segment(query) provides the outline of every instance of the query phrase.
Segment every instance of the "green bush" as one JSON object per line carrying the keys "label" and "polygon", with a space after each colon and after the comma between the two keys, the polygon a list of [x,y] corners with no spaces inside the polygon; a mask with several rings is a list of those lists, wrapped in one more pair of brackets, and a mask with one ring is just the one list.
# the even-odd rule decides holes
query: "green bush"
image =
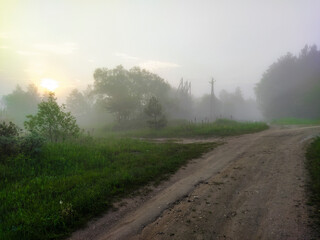
{"label": "green bush", "polygon": [[21,136],[21,130],[15,124],[11,122],[7,123],[2,121],[0,124],[0,148],[1,162],[4,162],[8,157],[20,154],[20,153],[29,156],[34,156],[40,152],[45,140],[43,137],[35,133],[32,133]]}
{"label": "green bush", "polygon": [[159,101],[156,97],[155,98],[154,96],[150,98],[147,104],[144,109],[144,113],[148,116],[149,120],[147,120],[147,122],[150,128],[157,129],[164,128],[167,124],[167,120],[164,114],[163,115],[162,107]]}
{"label": "green bush", "polygon": [[19,144],[20,152],[26,154],[24,155],[34,156],[40,153],[43,145],[44,145],[45,141],[45,138],[42,136],[36,133],[32,133],[25,135],[26,136],[20,138]]}
{"label": "green bush", "polygon": [[1,160],[4,160],[5,156],[8,156],[17,153],[19,150],[19,143],[18,145],[19,139],[19,134],[21,130],[13,123],[11,122],[7,123],[3,121],[3,122],[0,123],[0,150]]}
{"label": "green bush", "polygon": [[54,93],[49,93],[48,99],[38,104],[38,111],[36,115],[27,115],[28,121],[23,122],[25,127],[30,133],[36,133],[44,137],[48,140],[52,142],[64,141],[71,138],[78,137],[80,130],[77,124],[74,116],[72,116],[70,112],[65,112],[65,105],[59,106],[55,97]]}

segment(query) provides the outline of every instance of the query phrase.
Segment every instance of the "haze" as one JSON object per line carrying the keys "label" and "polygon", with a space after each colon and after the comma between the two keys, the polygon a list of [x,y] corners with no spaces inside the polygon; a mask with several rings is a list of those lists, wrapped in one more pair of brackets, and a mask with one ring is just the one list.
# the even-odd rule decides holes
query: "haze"
{"label": "haze", "polygon": [[0,95],[9,94],[18,84],[25,88],[30,82],[40,86],[43,79],[55,79],[59,84],[56,93],[59,98],[65,98],[73,88],[83,89],[93,82],[93,73],[96,68],[103,67],[113,68],[121,64],[126,68],[139,66],[157,74],[176,87],[182,77],[192,83],[192,93],[197,96],[210,93],[210,86],[208,82],[213,76],[216,80],[216,90],[218,94],[222,88],[232,92],[239,86],[246,97],[254,97],[253,87],[260,80],[263,73],[276,59],[287,52],[297,54],[306,43],[320,45],[319,16],[320,2],[315,0],[293,1],[286,0],[280,1],[133,1],[12,1],[7,0],[0,3],[0,78],[1,84]]}

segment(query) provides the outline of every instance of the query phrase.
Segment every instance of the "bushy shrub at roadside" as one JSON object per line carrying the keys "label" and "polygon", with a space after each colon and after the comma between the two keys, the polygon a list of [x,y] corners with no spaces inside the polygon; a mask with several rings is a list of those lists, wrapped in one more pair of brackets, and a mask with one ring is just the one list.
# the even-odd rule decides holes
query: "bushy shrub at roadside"
{"label": "bushy shrub at roadside", "polygon": [[20,128],[11,122],[8,123],[4,121],[0,123],[0,162],[4,162],[8,157],[21,153],[25,155],[33,156],[40,152],[45,140],[43,137],[35,133],[32,133],[24,135],[21,134],[22,132]]}
{"label": "bushy shrub at roadside", "polygon": [[25,136],[20,138],[19,144],[20,152],[24,153],[25,155],[34,156],[40,153],[43,145],[45,142],[45,138],[42,136],[35,133],[31,133],[26,135]]}
{"label": "bushy shrub at roadside", "polygon": [[3,160],[4,156],[12,155],[13,154],[17,153],[19,149],[18,145],[19,139],[19,134],[21,131],[15,124],[11,122],[8,123],[4,121],[0,123],[0,152],[1,160]]}

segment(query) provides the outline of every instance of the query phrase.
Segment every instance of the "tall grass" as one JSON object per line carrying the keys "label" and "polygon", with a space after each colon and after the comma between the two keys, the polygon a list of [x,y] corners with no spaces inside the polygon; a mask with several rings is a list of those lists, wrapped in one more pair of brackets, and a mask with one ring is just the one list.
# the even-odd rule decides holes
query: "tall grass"
{"label": "tall grass", "polygon": [[310,119],[292,118],[282,118],[280,119],[276,119],[272,120],[271,124],[282,125],[316,125],[320,124],[320,120],[318,119]]}
{"label": "tall grass", "polygon": [[133,139],[108,138],[99,140],[87,139],[75,142],[55,143],[45,145],[39,156],[35,158],[29,158],[21,155],[8,159],[0,164],[0,239],[59,239],[65,237],[71,232],[85,223],[88,219],[101,213],[112,206],[112,202],[119,197],[126,196],[142,186],[155,181],[159,181],[175,171],[189,160],[197,157],[217,145],[213,143],[203,144],[190,144],[184,145],[172,143],[157,144]]}
{"label": "tall grass", "polygon": [[171,138],[178,137],[201,137],[222,136],[226,136],[237,135],[256,132],[268,129],[268,124],[261,122],[241,122],[230,120],[224,119],[220,119],[216,121],[211,123],[187,123],[173,126],[169,126],[165,128],[156,130],[154,129],[143,129],[128,131],[122,134],[128,136],[141,137],[167,137]]}

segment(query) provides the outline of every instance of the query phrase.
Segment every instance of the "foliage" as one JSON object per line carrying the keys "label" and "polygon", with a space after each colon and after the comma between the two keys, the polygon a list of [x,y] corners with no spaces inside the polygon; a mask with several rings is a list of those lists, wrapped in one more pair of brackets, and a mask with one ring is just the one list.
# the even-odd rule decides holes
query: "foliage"
{"label": "foliage", "polygon": [[30,132],[32,133],[27,134],[22,137],[20,137],[19,146],[20,152],[24,153],[26,155],[31,156],[35,156],[39,154],[40,153],[45,142],[45,138],[42,136],[34,132]]}
{"label": "foliage", "polygon": [[7,123],[4,121],[0,123],[0,136],[9,137],[14,137],[19,135],[20,129],[19,130],[18,126],[11,122]]}
{"label": "foliage", "polygon": [[19,86],[17,86],[15,90],[10,94],[4,96],[4,101],[5,105],[6,113],[8,117],[14,119],[15,123],[22,127],[23,123],[26,119],[26,115],[33,114],[35,114],[37,110],[37,106],[40,101],[40,96],[37,89],[34,85],[30,84],[27,91],[25,91]]}
{"label": "foliage", "polygon": [[221,112],[222,116],[227,117],[231,117],[235,118],[240,115],[241,117],[241,112],[239,111],[243,111],[245,101],[243,97],[242,93],[239,87],[237,87],[234,93],[230,93],[224,90],[221,91],[219,96],[220,98],[222,107]]}
{"label": "foliage", "polygon": [[87,89],[81,92],[76,89],[72,90],[66,100],[66,109],[72,113],[72,115],[76,117],[77,123],[80,126],[87,129],[91,131],[95,128],[104,126],[108,122],[112,122],[114,119],[111,113],[105,111],[105,102],[101,101],[101,99],[97,99],[91,85],[88,85]]}
{"label": "foliage", "polygon": [[90,218],[101,213],[111,207],[114,200],[127,196],[135,190],[149,183],[163,179],[175,171],[189,160],[200,156],[217,145],[213,143],[186,144],[166,143],[159,144],[130,139],[120,139],[116,138],[95,140],[89,138],[81,139],[71,142],[67,141],[63,143],[47,143],[37,157],[27,157],[20,155],[15,157],[5,165],[0,163],[0,178],[4,180],[0,182],[0,239],[12,240],[16,239],[35,240],[56,239],[65,237],[76,228],[81,226]]}
{"label": "foliage", "polygon": [[22,153],[30,156],[34,156],[40,152],[42,147],[44,143],[44,139],[34,133],[30,134],[26,134],[21,136],[21,129],[18,128],[18,126],[11,122],[7,123],[2,121],[0,124],[0,148],[1,162],[5,162],[9,156],[16,155]]}
{"label": "foliage", "polygon": [[311,194],[310,194],[309,198],[310,204],[314,205],[315,209],[314,214],[314,218],[318,232],[320,233],[320,137],[318,137],[310,144],[307,150],[306,156],[307,160],[307,167],[309,174],[310,178],[308,186]]}
{"label": "foliage", "polygon": [[38,106],[38,112],[35,116],[30,115],[26,117],[30,120],[25,122],[25,128],[32,133],[35,133],[39,135],[44,137],[52,142],[63,141],[70,137],[74,137],[78,136],[80,130],[76,123],[75,119],[70,112],[64,112],[65,106],[59,106],[53,93],[49,93],[48,99],[41,102]]}
{"label": "foliage", "polygon": [[149,99],[149,100],[147,104],[144,109],[145,114],[150,118],[148,121],[149,126],[156,129],[165,127],[167,123],[165,116],[162,111],[162,107],[157,98],[153,96]]}
{"label": "foliage", "polygon": [[15,155],[21,153],[28,155],[35,155],[40,152],[42,146],[44,142],[44,140],[42,137],[38,136],[34,133],[32,134],[28,134],[21,136],[21,130],[14,123],[10,122],[7,124],[5,121],[0,124],[0,152],[2,156],[6,156]]}
{"label": "foliage", "polygon": [[1,159],[3,162],[5,156],[11,155],[17,153],[18,151],[18,137],[21,130],[15,124],[11,122],[7,123],[3,121],[4,122],[0,122],[0,155],[2,159]]}
{"label": "foliage", "polygon": [[79,91],[80,90],[74,89],[69,95],[66,100],[66,105],[68,109],[68,110],[72,111],[72,112],[75,116],[79,116],[88,114],[90,112],[90,108],[89,97]]}
{"label": "foliage", "polygon": [[296,118],[305,118],[316,119],[320,118],[320,92],[320,52],[315,45],[311,47],[306,46],[301,51],[300,55],[297,57],[289,53],[286,55],[281,57],[277,62],[273,63],[263,75],[262,79],[257,85],[255,91],[256,91],[257,99],[265,117],[269,119],[274,119],[291,117]]}
{"label": "foliage", "polygon": [[[222,118],[240,120],[244,121],[245,120],[257,121],[263,119],[257,105],[256,101],[252,99],[245,99],[239,87],[237,87],[234,92],[229,92],[225,90],[221,90],[219,94],[219,98],[213,95],[213,99],[209,94],[203,96],[195,102],[194,111],[194,116],[193,120],[200,122],[203,121],[207,122],[218,118]],[[211,106],[212,108],[212,119],[211,119]],[[212,99],[212,105],[210,104]]]}
{"label": "foliage", "polygon": [[95,93],[98,97],[98,101],[105,105],[106,108],[117,117],[118,122],[121,122],[129,120],[133,118],[138,114],[142,112],[143,107],[149,98],[153,95],[160,99],[165,99],[171,86],[158,76],[147,71],[136,67],[129,70],[124,69],[121,65],[114,69],[100,68],[95,70],[94,77],[94,89]]}

